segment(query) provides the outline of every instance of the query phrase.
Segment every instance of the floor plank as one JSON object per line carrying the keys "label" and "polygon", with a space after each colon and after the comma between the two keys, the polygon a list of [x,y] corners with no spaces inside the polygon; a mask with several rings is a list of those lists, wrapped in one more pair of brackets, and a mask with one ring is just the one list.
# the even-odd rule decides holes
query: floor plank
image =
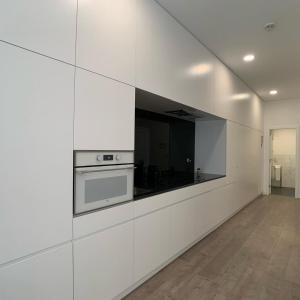
{"label": "floor plank", "polygon": [[253,202],[211,234],[197,244],[125,298],[127,300],[135,300],[139,299],[148,300],[216,300],[300,300],[300,200],[280,195],[273,195],[266,197],[262,197]]}

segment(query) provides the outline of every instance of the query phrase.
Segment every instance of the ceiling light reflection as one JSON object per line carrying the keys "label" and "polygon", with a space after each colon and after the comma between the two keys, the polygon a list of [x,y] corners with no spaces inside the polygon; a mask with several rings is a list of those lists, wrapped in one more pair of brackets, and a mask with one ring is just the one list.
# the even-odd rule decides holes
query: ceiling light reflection
{"label": "ceiling light reflection", "polygon": [[190,68],[188,73],[194,76],[200,76],[205,75],[211,72],[212,70],[212,66],[211,64],[206,64],[204,63],[197,65]]}
{"label": "ceiling light reflection", "polygon": [[238,93],[240,94],[235,94],[230,98],[233,100],[245,100],[250,98],[250,94],[246,93]]}
{"label": "ceiling light reflection", "polygon": [[252,54],[248,54],[244,56],[243,60],[246,62],[250,62],[254,60],[255,58],[256,57]]}
{"label": "ceiling light reflection", "polygon": [[268,93],[270,93],[270,95],[277,95],[278,93],[278,91],[276,90],[272,90]]}

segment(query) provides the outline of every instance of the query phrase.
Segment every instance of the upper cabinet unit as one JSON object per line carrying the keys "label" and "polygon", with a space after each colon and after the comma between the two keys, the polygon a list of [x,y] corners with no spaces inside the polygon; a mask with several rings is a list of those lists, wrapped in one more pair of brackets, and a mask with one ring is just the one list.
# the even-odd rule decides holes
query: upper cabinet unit
{"label": "upper cabinet unit", "polygon": [[0,249],[0,264],[16,259],[72,239],[72,215],[73,163],[72,159],[73,149],[74,76],[74,67],[4,43],[0,43],[0,63],[1,67],[0,76],[1,85],[0,98],[0,134],[1,138],[0,157],[0,180],[1,184],[0,195],[0,235],[2,239]]}
{"label": "upper cabinet unit", "polygon": [[0,40],[8,42],[22,47],[69,63],[74,64],[75,60],[76,17],[77,0],[28,0],[24,1],[16,0],[10,0],[8,1],[2,1],[0,13]]}
{"label": "upper cabinet unit", "polygon": [[261,100],[229,69],[214,55],[160,6],[153,0],[138,0],[137,5],[137,27],[136,50],[136,87],[212,114],[258,129],[262,129],[262,115]]}
{"label": "upper cabinet unit", "polygon": [[75,150],[134,150],[134,127],[135,105],[135,89],[130,86],[90,72],[79,69],[78,68],[76,73],[75,94],[75,111],[74,146]]}
{"label": "upper cabinet unit", "polygon": [[144,0],[139,0],[137,6],[137,39],[136,62],[136,85],[137,87],[170,99],[202,110],[212,112],[212,107],[211,100],[213,73],[214,64],[216,59],[188,32],[154,1]]}
{"label": "upper cabinet unit", "polygon": [[136,19],[136,0],[78,0],[78,15],[77,38],[77,65],[83,68],[126,83],[133,85],[135,80],[134,69],[135,45]]}

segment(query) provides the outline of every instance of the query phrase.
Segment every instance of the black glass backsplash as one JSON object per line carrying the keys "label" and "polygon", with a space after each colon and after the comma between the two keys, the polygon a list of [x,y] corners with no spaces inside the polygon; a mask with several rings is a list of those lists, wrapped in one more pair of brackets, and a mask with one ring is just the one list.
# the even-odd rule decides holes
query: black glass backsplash
{"label": "black glass backsplash", "polygon": [[151,188],[164,178],[176,177],[177,178],[186,177],[186,174],[194,174],[194,168],[195,134],[195,123],[171,117],[138,109],[136,109],[135,124],[135,187],[147,189]]}

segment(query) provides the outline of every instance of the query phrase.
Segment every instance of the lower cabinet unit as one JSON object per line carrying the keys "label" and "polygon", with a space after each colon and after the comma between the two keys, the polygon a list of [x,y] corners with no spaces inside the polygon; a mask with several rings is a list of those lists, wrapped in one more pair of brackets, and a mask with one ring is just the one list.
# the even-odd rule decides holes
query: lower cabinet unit
{"label": "lower cabinet unit", "polygon": [[133,284],[133,221],[131,221],[117,226],[75,241],[74,242],[74,300],[110,300],[117,296]]}
{"label": "lower cabinet unit", "polygon": [[[252,200],[241,193],[239,183],[231,183],[214,189],[166,207],[154,211],[152,206],[151,212],[146,209],[148,202],[154,200],[149,198],[140,200],[139,207],[146,205],[142,215],[141,210],[135,210],[135,217],[123,223],[98,232],[73,240],[74,254],[74,300],[103,300],[118,299],[139,282],[151,275],[163,265],[186,249],[209,232],[214,229],[239,209]],[[110,218],[114,219],[120,213],[117,209],[114,216],[111,210]],[[170,193],[170,199],[174,195]]]}
{"label": "lower cabinet unit", "polygon": [[73,300],[72,246],[71,242],[64,245],[33,256],[17,262],[7,265],[0,268],[0,300],[72,300]]}
{"label": "lower cabinet unit", "polygon": [[196,214],[196,197],[191,199],[187,200],[173,206],[171,206],[171,239],[172,255],[174,255],[186,247],[193,242],[196,238],[196,231],[195,233],[197,215]]}
{"label": "lower cabinet unit", "polygon": [[170,221],[170,208],[167,208],[154,212],[136,219],[134,227],[134,246],[135,244],[134,252],[135,256],[134,269],[134,280],[137,281],[141,279],[148,274],[157,268],[170,258],[171,254],[170,241],[171,234]]}
{"label": "lower cabinet unit", "polygon": [[210,193],[205,193],[195,197],[195,233],[196,239],[198,239],[205,235],[210,229],[213,224],[211,217],[210,205],[212,192],[208,192]]}

